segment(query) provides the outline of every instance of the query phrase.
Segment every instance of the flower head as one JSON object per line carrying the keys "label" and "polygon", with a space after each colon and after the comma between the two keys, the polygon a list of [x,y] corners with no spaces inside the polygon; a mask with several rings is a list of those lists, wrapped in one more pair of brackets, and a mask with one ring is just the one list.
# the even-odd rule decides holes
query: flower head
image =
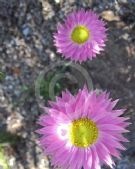
{"label": "flower head", "polygon": [[50,155],[52,164],[55,167],[59,167],[63,169],[67,168],[74,169],[81,169],[82,167],[85,169],[100,169],[100,164],[104,163],[113,168],[114,163],[112,159],[112,156],[119,158],[120,156],[119,150],[123,150],[126,148],[120,143],[129,141],[121,135],[128,130],[124,129],[129,125],[128,118],[123,117],[119,116],[125,112],[121,109],[118,110],[114,108],[118,100],[114,101],[109,99],[109,95],[105,91],[101,94],[96,94],[96,91],[88,92],[86,86],[84,89],[80,90],[76,96],[74,96],[68,91],[62,93],[62,97],[57,97],[55,102],[50,102],[50,108],[45,108],[45,110],[48,114],[42,115],[39,120],[39,124],[43,127],[37,131],[39,134],[43,134],[39,141],[44,150],[46,155]]}
{"label": "flower head", "polygon": [[87,59],[91,59],[101,52],[102,51],[105,45],[106,36],[106,32],[105,23],[101,20],[99,18],[94,12],[90,11],[89,11],[79,10],[81,11],[74,12],[68,15],[64,24],[59,24],[57,33],[55,33],[54,37],[54,41],[58,52],[64,55],[65,58],[69,58],[72,60],[82,62],[82,61],[86,61]]}

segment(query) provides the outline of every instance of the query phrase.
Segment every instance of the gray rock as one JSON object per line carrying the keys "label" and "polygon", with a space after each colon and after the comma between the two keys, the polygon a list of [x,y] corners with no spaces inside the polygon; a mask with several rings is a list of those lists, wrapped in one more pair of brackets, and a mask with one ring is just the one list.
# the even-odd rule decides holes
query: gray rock
{"label": "gray rock", "polygon": [[26,26],[23,26],[22,31],[24,36],[27,37],[30,35],[31,35],[31,31],[30,27]]}

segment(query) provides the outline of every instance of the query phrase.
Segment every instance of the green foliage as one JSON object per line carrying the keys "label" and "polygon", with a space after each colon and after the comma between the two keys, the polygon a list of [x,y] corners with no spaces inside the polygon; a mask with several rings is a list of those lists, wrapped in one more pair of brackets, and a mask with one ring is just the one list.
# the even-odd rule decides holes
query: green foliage
{"label": "green foliage", "polygon": [[[50,99],[51,99],[49,95],[49,86],[53,77],[52,75],[50,76],[49,76],[47,80],[42,80],[40,84],[40,93],[42,97],[43,95],[43,98],[47,100]],[[62,89],[62,84],[59,82],[57,82],[55,86],[55,90],[54,88],[55,92],[54,90],[55,94],[55,95],[59,95]]]}
{"label": "green foliage", "polygon": [[0,81],[1,81],[5,78],[5,74],[2,72],[0,72]]}
{"label": "green foliage", "polygon": [[[50,100],[54,99],[52,100],[56,99],[51,97],[53,96],[50,96],[49,89],[51,86],[53,91],[54,89],[54,95],[57,96],[61,95],[61,92],[66,89],[69,89],[73,94],[76,93],[77,87],[75,83],[71,81],[67,78],[67,74],[71,74],[70,69],[70,63],[67,64],[65,64],[65,67],[59,67],[58,70],[54,70],[54,72],[49,72],[49,74],[43,79],[39,81],[40,85],[39,83],[40,89],[40,94],[45,100],[52,99]],[[52,86],[53,85],[55,86]]]}
{"label": "green foliage", "polygon": [[18,141],[20,138],[19,136],[13,135],[5,131],[1,131],[0,134],[0,145],[3,145],[8,143],[12,145],[15,145]]}
{"label": "green foliage", "polygon": [[4,152],[4,148],[3,145],[2,147],[0,143],[0,165],[2,168],[3,169],[10,169],[5,156]]}
{"label": "green foliage", "polygon": [[4,152],[4,150],[8,143],[9,144],[13,146],[17,144],[17,143],[20,139],[20,137],[15,135],[12,135],[12,134],[5,131],[1,131],[0,134],[0,167],[2,167],[2,169],[10,169],[7,161],[6,156]]}
{"label": "green foliage", "polygon": [[[76,93],[76,89],[74,85],[75,84],[71,85],[68,80],[67,82],[67,80],[68,79],[59,79],[56,83],[53,90],[54,90],[54,94],[55,96],[59,96],[63,90],[67,89],[71,89],[70,90],[73,94]],[[49,96],[49,87],[51,86],[49,86],[51,82],[51,78],[47,80],[42,80],[40,84],[40,95],[46,100],[51,99],[55,99],[51,97],[53,96]]]}
{"label": "green foliage", "polygon": [[40,91],[41,97],[42,95],[44,99],[48,99],[49,97],[49,81],[43,80],[40,82]]}
{"label": "green foliage", "polygon": [[26,92],[30,90],[30,87],[26,85],[22,85],[21,88],[21,92]]}

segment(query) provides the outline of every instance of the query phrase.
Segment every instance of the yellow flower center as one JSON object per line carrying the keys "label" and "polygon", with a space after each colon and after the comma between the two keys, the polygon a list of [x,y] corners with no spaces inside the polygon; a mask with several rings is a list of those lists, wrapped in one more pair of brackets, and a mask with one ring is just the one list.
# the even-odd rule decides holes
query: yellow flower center
{"label": "yellow flower center", "polygon": [[72,32],[71,37],[73,41],[79,44],[83,44],[85,42],[89,39],[90,33],[88,29],[84,26],[80,26],[82,25],[75,27],[73,31]]}
{"label": "yellow flower center", "polygon": [[95,123],[89,119],[87,118],[81,118],[83,119],[74,120],[71,125],[70,128],[69,133],[69,137],[72,144],[78,147],[82,147],[83,148],[88,147],[94,143],[95,143],[98,137],[98,129]]}

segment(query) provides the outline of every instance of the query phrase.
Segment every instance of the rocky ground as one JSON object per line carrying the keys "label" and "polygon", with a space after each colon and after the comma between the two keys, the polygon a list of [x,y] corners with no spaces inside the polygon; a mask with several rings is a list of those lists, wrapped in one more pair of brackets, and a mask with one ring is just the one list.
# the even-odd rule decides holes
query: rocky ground
{"label": "rocky ground", "polygon": [[[92,9],[98,13],[103,17],[107,24],[108,30],[108,41],[105,51],[97,58],[92,61],[88,61],[80,66],[80,67],[88,73],[94,85],[94,88],[98,88],[100,90],[106,90],[110,91],[111,95],[114,99],[121,98],[118,107],[122,107],[127,109],[125,116],[131,117],[132,124],[129,128],[131,132],[126,135],[130,141],[130,143],[126,145],[127,149],[122,155],[122,160],[116,161],[116,165],[115,169],[134,169],[135,167],[135,110],[135,25],[135,0],[78,0],[47,0],[0,0],[0,132],[0,149],[4,150],[4,157],[6,162],[2,163],[0,158],[0,169],[5,165],[5,169],[50,169],[52,168],[47,157],[44,156],[36,141],[38,136],[34,132],[37,127],[36,123],[37,119],[42,112],[39,107],[43,104],[47,104],[47,99],[49,98],[53,99],[52,86],[56,85],[55,90],[55,94],[59,94],[61,90],[66,87],[70,89],[74,89],[81,85],[80,80],[76,81],[80,76],[77,69],[73,71],[65,62],[64,66],[60,64],[56,65],[56,61],[62,60],[60,56],[53,45],[53,32],[55,32],[57,23],[63,20],[68,13],[73,10],[79,8]],[[50,69],[50,64],[53,64],[55,69]],[[56,81],[63,77],[62,83]],[[44,74],[48,71],[48,75],[46,78]],[[70,78],[68,82],[65,77]],[[86,79],[82,76],[82,81]],[[0,157],[1,158],[2,151],[1,150]]]}

